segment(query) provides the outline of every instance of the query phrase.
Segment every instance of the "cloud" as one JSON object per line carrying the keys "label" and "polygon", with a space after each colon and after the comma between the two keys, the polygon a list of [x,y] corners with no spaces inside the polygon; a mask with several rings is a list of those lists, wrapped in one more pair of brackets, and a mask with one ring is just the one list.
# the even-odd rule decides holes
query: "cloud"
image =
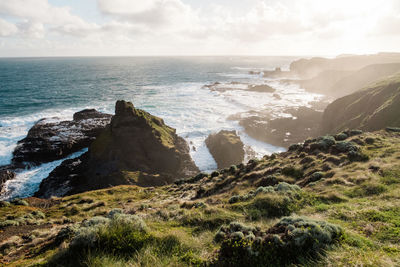
{"label": "cloud", "polygon": [[21,36],[29,38],[43,38],[46,33],[46,28],[68,34],[78,35],[79,30],[96,29],[96,25],[92,23],[87,22],[78,16],[71,14],[70,7],[58,7],[50,5],[47,0],[14,0],[10,1],[0,1],[0,15],[4,15],[8,17],[12,17],[20,20],[16,25]]}
{"label": "cloud", "polygon": [[4,37],[13,35],[17,33],[18,32],[18,28],[13,24],[6,21],[0,18],[0,37]]}
{"label": "cloud", "polygon": [[[399,46],[400,32],[400,5],[398,0],[326,0],[322,1],[308,0],[255,0],[238,6],[237,2],[203,0],[202,4],[195,7],[185,0],[96,0],[97,5],[91,6],[98,17],[94,23],[87,17],[75,15],[73,9],[67,6],[57,6],[50,4],[48,0],[0,0],[0,35],[3,41],[12,38],[24,38],[24,43],[36,39],[45,39],[51,49],[59,46],[68,51],[68,46],[77,51],[98,51],[103,54],[108,49],[108,53],[147,54],[176,54],[261,53],[308,53],[334,51],[340,48],[352,50],[362,46],[364,50],[373,49],[379,44],[384,49]],[[382,41],[390,34],[391,43]],[[65,0],[65,5],[72,3]]]}

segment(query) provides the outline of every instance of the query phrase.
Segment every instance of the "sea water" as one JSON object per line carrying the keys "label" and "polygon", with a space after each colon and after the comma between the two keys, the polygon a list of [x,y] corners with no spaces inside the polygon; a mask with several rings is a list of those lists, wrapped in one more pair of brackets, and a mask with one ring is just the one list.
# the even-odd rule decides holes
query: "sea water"
{"label": "sea water", "polygon": [[[115,101],[121,99],[133,102],[134,105],[164,119],[165,123],[177,129],[177,134],[186,139],[191,148],[191,155],[200,170],[209,172],[216,169],[216,164],[205,145],[204,140],[211,133],[224,129],[237,130],[243,142],[254,150],[257,157],[285,150],[285,149],[254,140],[246,134],[236,121],[228,119],[230,116],[254,110],[267,110],[272,114],[282,114],[285,108],[308,105],[312,101],[318,100],[321,96],[309,93],[296,86],[265,78],[258,74],[249,74],[249,71],[271,70],[278,66],[287,69],[294,57],[98,57],[94,58],[9,58],[0,59],[0,165],[9,164],[17,141],[25,137],[29,129],[38,119],[52,117],[56,120],[72,119],[73,113],[86,108],[93,108],[105,112],[114,113]],[[55,161],[18,173],[17,178],[6,183],[3,198],[25,197],[33,194],[38,189],[40,182],[62,161]],[[258,84],[267,83],[276,89],[282,99],[278,100],[270,93],[251,92],[244,90],[213,91],[203,85],[220,82],[228,86],[232,81],[244,84]]]}

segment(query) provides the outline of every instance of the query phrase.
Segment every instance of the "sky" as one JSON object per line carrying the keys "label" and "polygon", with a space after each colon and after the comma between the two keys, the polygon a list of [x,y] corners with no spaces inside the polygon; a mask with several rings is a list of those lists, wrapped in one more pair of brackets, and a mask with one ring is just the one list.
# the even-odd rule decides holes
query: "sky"
{"label": "sky", "polygon": [[0,0],[0,57],[59,56],[168,56],[191,55],[319,55],[360,54],[382,52],[400,52],[400,0],[201,0]]}

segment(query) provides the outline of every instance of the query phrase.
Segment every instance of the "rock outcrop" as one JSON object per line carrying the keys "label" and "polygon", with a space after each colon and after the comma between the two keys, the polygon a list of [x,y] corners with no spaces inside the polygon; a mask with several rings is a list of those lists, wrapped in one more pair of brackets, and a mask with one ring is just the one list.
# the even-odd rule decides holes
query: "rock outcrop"
{"label": "rock outcrop", "polygon": [[4,167],[0,167],[0,191],[1,193],[4,183],[16,177],[16,173],[12,170],[11,170],[5,166]]}
{"label": "rock outcrop", "polygon": [[249,85],[248,87],[248,91],[260,92],[267,93],[272,93],[276,91],[275,89],[270,86],[266,84],[262,84],[264,85]]}
{"label": "rock outcrop", "polygon": [[13,153],[13,164],[25,163],[35,165],[56,160],[61,159],[72,153],[76,152],[90,145],[95,138],[110,122],[112,115],[99,112],[93,109],[89,109],[75,113],[72,121],[54,121],[54,119],[43,119],[37,122],[29,131],[26,138],[19,141],[18,145]]}
{"label": "rock outcrop", "polygon": [[[176,135],[176,130],[166,125],[162,119],[134,107],[132,103],[119,100],[116,104],[115,114],[110,123],[90,146],[88,153],[76,159],[64,161],[62,165],[55,169],[42,183],[36,197],[49,197],[53,195],[64,195],[125,184],[134,184],[142,186],[158,186],[170,183],[177,179],[192,176],[199,171],[189,155],[189,147],[184,139]],[[69,187],[68,191],[58,188]]]}
{"label": "rock outcrop", "polygon": [[384,79],[355,93],[349,95],[336,100],[327,107],[324,112],[322,122],[322,129],[323,133],[335,133],[347,129],[360,129],[370,131],[382,129],[389,127],[396,127],[400,126],[400,73]]}
{"label": "rock outcrop", "polygon": [[284,112],[293,115],[289,118],[280,118],[272,119],[267,116],[259,115],[244,118],[239,121],[239,124],[244,127],[247,134],[256,139],[276,146],[288,147],[291,144],[301,142],[307,139],[307,138],[317,136],[319,132],[322,113],[306,107],[299,107],[301,108],[287,110]]}
{"label": "rock outcrop", "polygon": [[236,131],[229,131],[223,130],[217,133],[209,135],[205,142],[211,154],[217,163],[219,169],[225,168],[242,163],[244,159],[244,145],[240,138],[236,133]]}

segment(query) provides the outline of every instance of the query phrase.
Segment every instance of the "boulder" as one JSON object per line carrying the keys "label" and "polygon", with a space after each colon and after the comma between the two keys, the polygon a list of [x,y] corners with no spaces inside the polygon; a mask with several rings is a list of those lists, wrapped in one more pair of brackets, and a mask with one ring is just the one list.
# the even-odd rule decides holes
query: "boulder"
{"label": "boulder", "polygon": [[15,164],[25,163],[35,165],[56,160],[61,159],[72,153],[76,152],[90,145],[95,138],[105,127],[110,122],[112,115],[99,112],[93,109],[87,109],[74,114],[74,119],[71,121],[56,121],[54,119],[41,119],[29,130],[27,137],[19,141],[17,146],[13,153],[12,163]]}
{"label": "boulder", "polygon": [[242,163],[244,159],[244,145],[240,138],[235,131],[229,131],[223,130],[217,133],[209,135],[205,142],[211,154],[217,163],[219,169],[223,169],[228,167]]}
{"label": "boulder", "polygon": [[[106,127],[91,145],[87,154],[75,159],[65,161],[50,174],[48,178],[43,181],[36,196],[43,197],[60,196],[119,185],[159,186],[174,182],[175,180],[192,176],[199,171],[190,156],[189,147],[185,140],[176,134],[176,130],[166,125],[162,119],[134,107],[132,103],[123,101],[116,101],[115,115],[112,119],[110,125]],[[68,188],[68,190],[61,189]]]}

